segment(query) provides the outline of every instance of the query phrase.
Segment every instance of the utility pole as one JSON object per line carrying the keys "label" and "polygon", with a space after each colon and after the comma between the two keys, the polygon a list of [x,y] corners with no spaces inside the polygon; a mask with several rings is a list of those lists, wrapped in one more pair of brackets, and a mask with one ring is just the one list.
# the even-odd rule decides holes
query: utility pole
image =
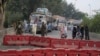
{"label": "utility pole", "polygon": [[90,12],[90,16],[92,16],[92,11],[90,3],[88,6],[89,6]]}

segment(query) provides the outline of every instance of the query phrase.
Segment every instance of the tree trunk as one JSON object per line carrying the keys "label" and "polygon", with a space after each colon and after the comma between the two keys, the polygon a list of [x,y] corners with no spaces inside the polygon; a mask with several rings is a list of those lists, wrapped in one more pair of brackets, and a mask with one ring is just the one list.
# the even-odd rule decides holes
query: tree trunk
{"label": "tree trunk", "polygon": [[5,17],[4,8],[6,4],[5,3],[4,5],[2,0],[0,0],[0,29],[3,29],[4,21],[5,21]]}
{"label": "tree trunk", "polygon": [[0,29],[3,29],[3,20],[4,22],[3,17],[4,19],[3,12],[3,8],[1,4],[0,9]]}

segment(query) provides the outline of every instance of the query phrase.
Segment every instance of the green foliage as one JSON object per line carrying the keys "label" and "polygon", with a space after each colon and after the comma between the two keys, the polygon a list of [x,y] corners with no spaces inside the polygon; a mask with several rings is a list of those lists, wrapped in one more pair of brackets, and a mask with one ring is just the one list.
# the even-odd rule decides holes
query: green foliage
{"label": "green foliage", "polygon": [[83,20],[83,23],[82,24],[86,25],[87,24],[88,25],[91,32],[100,33],[100,14],[97,14],[93,17],[95,18],[90,19],[87,17],[86,16]]}
{"label": "green foliage", "polygon": [[94,17],[94,19],[92,19],[92,23],[91,30],[94,32],[100,33],[100,14],[96,14]]}
{"label": "green foliage", "polygon": [[86,15],[83,19],[83,20],[82,24],[85,25],[89,24],[88,25],[91,23],[90,22],[90,20]]}
{"label": "green foliage", "polygon": [[29,16],[32,12],[36,10],[36,8],[37,8],[41,5],[41,1],[43,0],[39,1],[41,0],[9,0],[6,5],[5,10],[6,11],[11,11],[12,13],[21,12],[19,13],[23,14],[23,19],[27,19],[28,21]]}
{"label": "green foliage", "polygon": [[22,14],[19,12],[14,13],[6,11],[5,16],[6,17],[4,25],[9,25],[9,26],[13,24],[13,22],[18,20],[22,20],[23,14]]}
{"label": "green foliage", "polygon": [[43,6],[41,7],[45,7],[49,9],[51,13],[52,11],[52,14],[57,15],[65,16],[67,18],[80,19],[82,19],[85,15],[85,14],[75,9],[74,5],[72,4],[66,4],[68,3],[64,0],[46,0],[42,1],[43,3],[42,4]]}

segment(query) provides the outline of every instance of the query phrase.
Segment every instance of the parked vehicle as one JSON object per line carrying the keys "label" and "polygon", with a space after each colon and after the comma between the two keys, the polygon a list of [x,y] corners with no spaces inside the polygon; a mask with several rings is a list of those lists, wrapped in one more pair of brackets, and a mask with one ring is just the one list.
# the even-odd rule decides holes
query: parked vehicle
{"label": "parked vehicle", "polygon": [[58,28],[57,23],[52,23],[52,26],[53,30],[58,30]]}
{"label": "parked vehicle", "polygon": [[[37,32],[40,32],[41,31],[42,22],[44,22],[47,25],[47,29],[48,31],[52,31],[52,24],[47,24],[47,22],[51,20],[51,17],[52,15],[50,14],[50,12],[49,13],[47,8],[37,8],[36,12],[35,13],[31,13],[31,15],[30,15],[30,21],[32,24],[37,24]],[[43,9],[45,9],[45,11]],[[45,13],[44,13],[45,12]]]}
{"label": "parked vehicle", "polygon": [[52,23],[48,23],[47,26],[48,33],[49,32],[51,32],[53,28]]}

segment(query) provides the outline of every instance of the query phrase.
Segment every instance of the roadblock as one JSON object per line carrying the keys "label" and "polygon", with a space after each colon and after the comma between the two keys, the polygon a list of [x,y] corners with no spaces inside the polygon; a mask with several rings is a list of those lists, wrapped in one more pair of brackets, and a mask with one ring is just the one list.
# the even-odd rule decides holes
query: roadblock
{"label": "roadblock", "polygon": [[100,41],[95,41],[94,43],[94,47],[98,48],[99,50],[100,48]]}
{"label": "roadblock", "polygon": [[43,47],[50,47],[51,43],[51,39],[49,38],[42,37],[36,36],[35,37],[33,36],[31,37],[30,38],[30,45]]}
{"label": "roadblock", "polygon": [[84,40],[82,41],[80,41],[80,48],[90,48],[94,47],[94,41],[90,41]]}
{"label": "roadblock", "polygon": [[6,35],[3,40],[3,44],[6,45],[29,45],[29,40],[30,36],[26,36],[16,35]]}
{"label": "roadblock", "polygon": [[55,56],[53,55],[58,56],[99,56],[100,55],[100,51],[96,50],[95,49],[95,53],[94,50],[85,50],[89,52],[85,53],[87,52],[83,52],[83,50],[77,49],[63,49],[55,48],[57,49],[50,48],[52,49],[44,48],[46,49],[42,48],[40,49],[36,49],[22,50],[9,50],[3,51],[5,50],[0,50],[0,56]]}
{"label": "roadblock", "polygon": [[34,36],[22,35],[5,35],[4,39],[3,40],[3,44],[6,45],[15,45],[19,46],[28,45],[42,47],[46,47],[55,48],[59,48],[72,49],[100,49],[100,41],[96,41],[84,40],[79,40],[65,39],[59,39],[47,37]]}
{"label": "roadblock", "polygon": [[68,39],[64,40],[66,39],[52,39],[51,42],[51,46],[55,48],[69,48],[67,49],[72,48],[76,49],[79,48],[79,40],[74,40]]}
{"label": "roadblock", "polygon": [[3,40],[3,44],[6,45],[12,45],[16,44],[16,43],[18,36],[14,35],[13,36],[11,35],[5,35]]}

